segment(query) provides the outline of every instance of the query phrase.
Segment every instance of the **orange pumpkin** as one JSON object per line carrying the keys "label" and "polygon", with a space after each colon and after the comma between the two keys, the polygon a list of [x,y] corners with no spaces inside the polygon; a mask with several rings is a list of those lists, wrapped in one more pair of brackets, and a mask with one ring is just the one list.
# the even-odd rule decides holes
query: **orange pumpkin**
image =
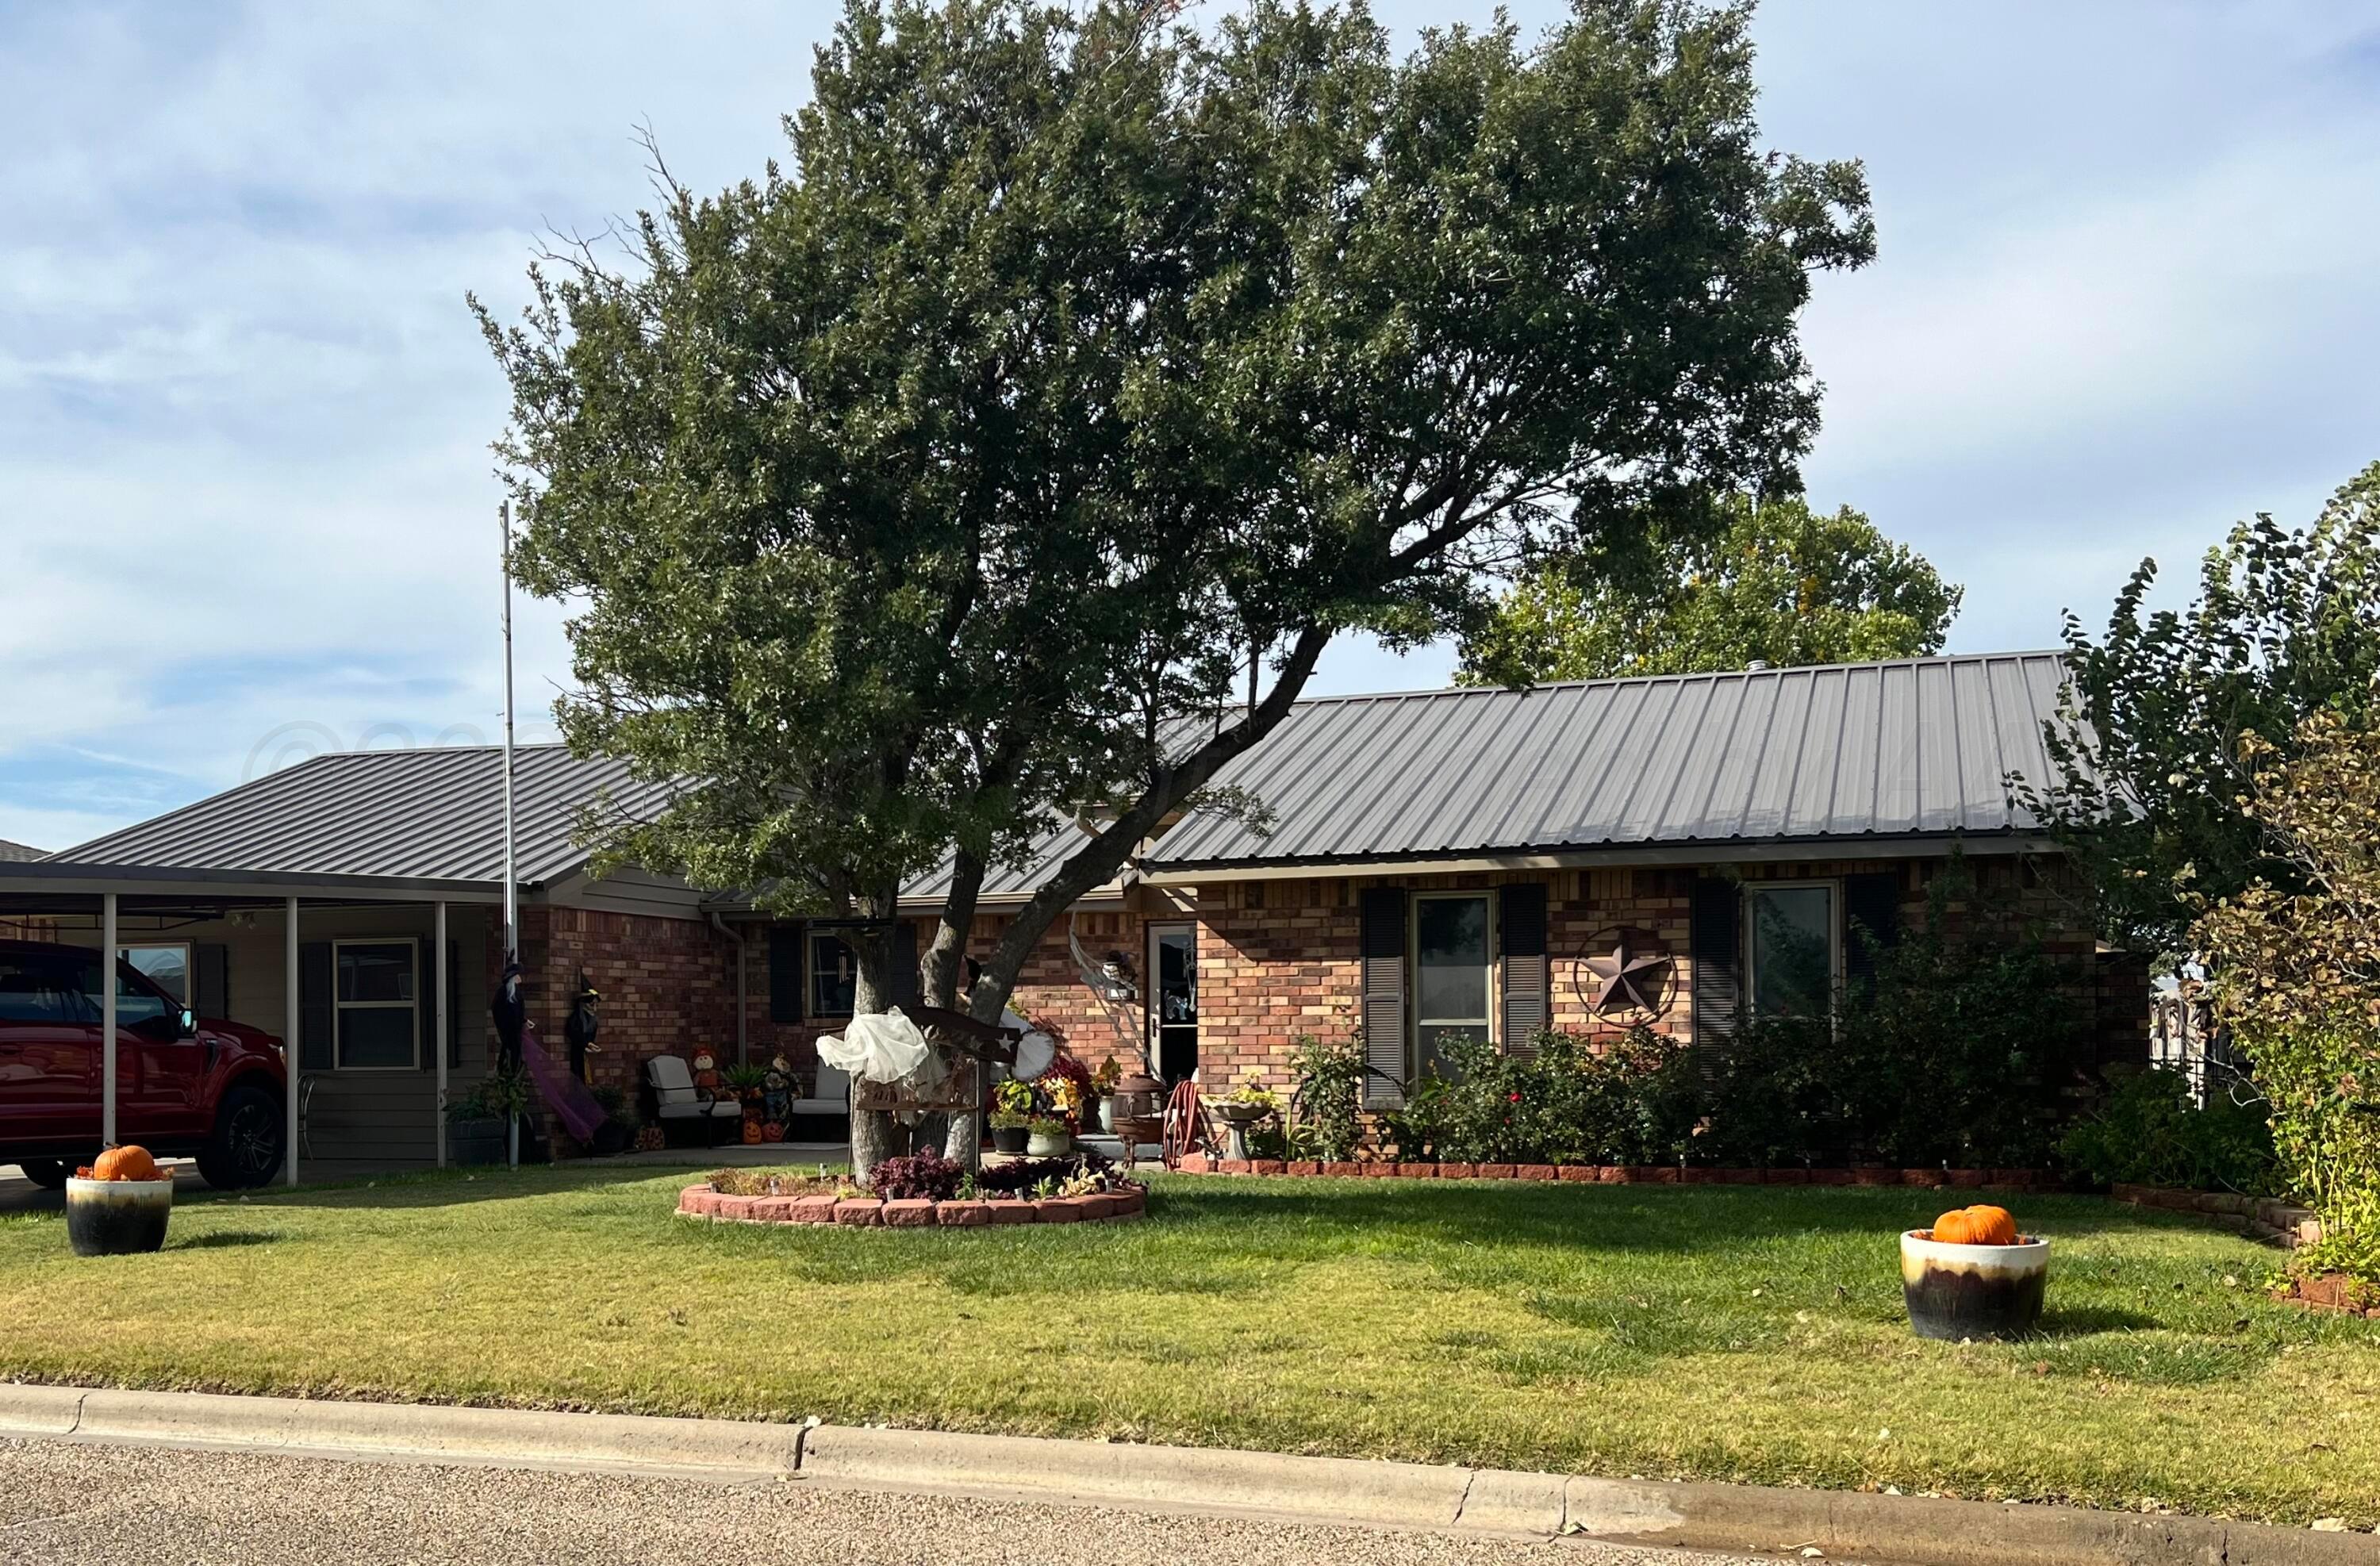
{"label": "orange pumpkin", "polygon": [[150,1181],[161,1177],[154,1159],[148,1150],[137,1145],[126,1145],[109,1148],[103,1152],[93,1165],[94,1178],[101,1181]]}
{"label": "orange pumpkin", "polygon": [[1979,1204],[1945,1213],[1938,1218],[1931,1232],[1931,1239],[1943,1244],[1989,1245],[2012,1245],[2019,1242],[2013,1217],[2002,1208]]}
{"label": "orange pumpkin", "polygon": [[1995,1245],[2012,1245],[2018,1244],[2018,1232],[2012,1215],[2005,1209],[1995,1206],[1978,1204],[1970,1207],[1967,1211],[1975,1230],[1973,1244]]}

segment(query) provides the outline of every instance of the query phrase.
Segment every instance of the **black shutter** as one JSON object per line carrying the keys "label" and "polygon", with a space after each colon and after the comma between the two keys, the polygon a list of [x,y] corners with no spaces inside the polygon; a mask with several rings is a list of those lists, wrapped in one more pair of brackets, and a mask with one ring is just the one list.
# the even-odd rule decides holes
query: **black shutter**
{"label": "black shutter", "polygon": [[200,1018],[227,1019],[229,1015],[228,983],[228,947],[221,943],[200,943],[195,946],[192,1008]]}
{"label": "black shutter", "polygon": [[1877,950],[1889,949],[1898,943],[1900,877],[1894,871],[1849,876],[1843,879],[1844,962],[1848,986],[1855,989],[1870,989],[1875,983]]}
{"label": "black shutter", "polygon": [[797,1023],[803,1019],[803,951],[805,926],[779,924],[771,926],[769,932],[769,976],[770,1016],[771,1023]]}
{"label": "black shutter", "polygon": [[[418,967],[416,991],[417,1068],[428,1072],[435,1069],[437,1047],[437,997],[451,965],[438,951],[436,941],[426,938],[417,943]],[[450,1012],[450,1030],[455,1019]]]}
{"label": "black shutter", "polygon": [[1362,1013],[1368,1062],[1378,1074],[1367,1076],[1364,1098],[1367,1107],[1390,1107],[1402,1103],[1402,1083],[1406,1074],[1405,935],[1405,894],[1401,888],[1377,888],[1362,892],[1360,910]]}
{"label": "black shutter", "polygon": [[446,945],[444,976],[448,1012],[447,1063],[451,1070],[462,1066],[461,1033],[464,1016],[462,1002],[460,941],[451,939]]}
{"label": "black shutter", "polygon": [[1535,1054],[1536,1036],[1548,1025],[1548,890],[1541,881],[1506,885],[1499,894],[1499,917],[1503,960],[1501,1016],[1503,1043],[1506,1053],[1524,1056]]}
{"label": "black shutter", "polygon": [[892,932],[891,950],[891,999],[894,1005],[912,1006],[919,1002],[920,992],[919,951],[917,926],[909,920],[896,920]]}
{"label": "black shutter", "polygon": [[1693,1046],[1708,1068],[1716,1051],[1722,1050],[1736,1030],[1742,1006],[1741,930],[1742,891],[1739,883],[1728,879],[1704,877],[1694,880],[1690,917],[1690,967]]}
{"label": "black shutter", "polygon": [[298,1056],[301,1070],[317,1071],[332,1070],[334,1065],[334,1032],[335,1024],[332,944],[326,941],[301,942],[299,953],[299,1006],[300,1036]]}

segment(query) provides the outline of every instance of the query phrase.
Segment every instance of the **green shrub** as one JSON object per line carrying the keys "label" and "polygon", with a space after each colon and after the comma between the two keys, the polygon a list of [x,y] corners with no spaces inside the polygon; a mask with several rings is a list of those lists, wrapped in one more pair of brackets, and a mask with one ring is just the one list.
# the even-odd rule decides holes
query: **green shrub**
{"label": "green shrub", "polygon": [[1532,1052],[1510,1055],[1483,1041],[1449,1035],[1437,1047],[1446,1072],[1428,1071],[1407,1086],[1403,1106],[1387,1116],[1388,1136],[1404,1157],[1462,1162],[1646,1164],[1675,1160],[1694,1121],[1696,1095],[1682,1052],[1671,1040],[1640,1027],[1621,1037],[1602,1038],[1558,1031],[1540,1033]]}
{"label": "green shrub", "polygon": [[2277,1174],[2272,1135],[2262,1102],[2240,1105],[2224,1087],[2216,1089],[2204,1108],[2194,1102],[2187,1078],[2176,1072],[2155,1068],[2123,1076],[2092,1114],[2070,1126],[2058,1149],[2064,1167],[2104,1184],[2122,1183],[2262,1196],[2274,1193]]}
{"label": "green shrub", "polygon": [[1254,1153],[1258,1157],[1290,1156],[1333,1161],[1352,1160],[1361,1139],[1361,1108],[1365,1080],[1372,1074],[1361,1037],[1332,1044],[1308,1035],[1299,1038],[1293,1061],[1293,1086],[1289,1122],[1281,1136],[1280,1152]]}

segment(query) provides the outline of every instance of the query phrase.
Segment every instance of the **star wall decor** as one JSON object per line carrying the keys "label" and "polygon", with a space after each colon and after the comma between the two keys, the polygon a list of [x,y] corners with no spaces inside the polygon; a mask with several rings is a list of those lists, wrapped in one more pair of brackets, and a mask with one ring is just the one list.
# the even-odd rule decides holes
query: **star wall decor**
{"label": "star wall decor", "polygon": [[1674,991],[1674,961],[1658,939],[1641,929],[1618,926],[1599,933],[1588,942],[1580,963],[1582,972],[1577,987],[1586,1009],[1598,1017],[1650,1021],[1667,1012]]}

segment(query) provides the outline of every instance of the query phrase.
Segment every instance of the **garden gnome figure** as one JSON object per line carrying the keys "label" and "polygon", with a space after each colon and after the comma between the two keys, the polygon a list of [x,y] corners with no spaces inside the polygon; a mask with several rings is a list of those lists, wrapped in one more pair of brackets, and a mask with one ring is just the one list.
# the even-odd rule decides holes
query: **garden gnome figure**
{"label": "garden gnome figure", "polygon": [[601,993],[593,989],[583,970],[578,975],[576,1000],[564,1026],[570,1074],[580,1082],[592,1083],[588,1056],[601,1048],[595,1043],[600,1024],[597,1009]]}

